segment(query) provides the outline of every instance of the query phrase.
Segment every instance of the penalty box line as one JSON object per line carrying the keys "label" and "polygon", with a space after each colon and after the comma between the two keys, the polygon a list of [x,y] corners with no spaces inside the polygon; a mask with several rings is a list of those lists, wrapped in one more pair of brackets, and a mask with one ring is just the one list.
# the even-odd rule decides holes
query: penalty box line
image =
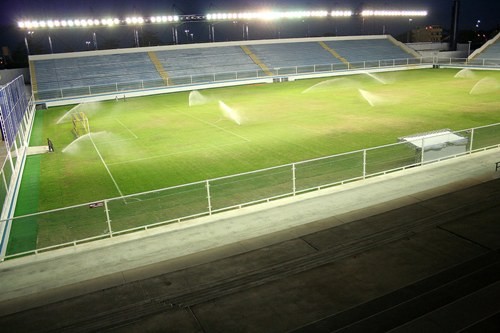
{"label": "penalty box line", "polygon": [[233,132],[217,125],[213,123],[211,123],[199,118],[187,113],[185,113],[179,110],[174,110],[177,112],[196,120],[208,125],[216,128],[230,134],[239,138],[247,142],[251,142],[251,140]]}
{"label": "penalty box line", "polygon": [[108,173],[116,188],[119,194],[123,197],[123,193],[117,183],[110,170],[108,166],[104,160],[93,139],[89,127],[89,137],[99,157]]}
{"label": "penalty box line", "polygon": [[135,139],[138,139],[138,136],[133,132],[125,125],[118,119],[116,118],[114,119],[123,127],[133,136],[134,136]]}
{"label": "penalty box line", "polygon": [[[198,151],[205,151],[209,149],[207,148],[195,148],[193,149],[189,149],[181,151],[158,155],[151,156],[142,158],[126,160],[126,161],[108,163],[108,165],[115,165],[131,163],[161,158],[186,153]],[[242,144],[246,144],[242,142],[238,142],[236,143],[232,143],[215,146],[216,145],[211,145],[212,148],[219,148],[236,145]]]}

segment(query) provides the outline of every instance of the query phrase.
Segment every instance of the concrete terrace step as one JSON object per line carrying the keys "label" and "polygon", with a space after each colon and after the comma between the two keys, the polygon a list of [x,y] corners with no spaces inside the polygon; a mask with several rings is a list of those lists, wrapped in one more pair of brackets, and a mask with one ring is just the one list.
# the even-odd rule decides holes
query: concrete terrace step
{"label": "concrete terrace step", "polygon": [[[292,331],[296,333],[315,332],[373,332],[377,331],[384,332],[399,327],[401,332],[408,332],[412,325],[417,325],[418,321],[416,319],[440,310],[444,307],[491,286],[495,287],[500,279],[500,252],[494,251],[458,265],[388,294],[345,311],[333,315]],[[477,307],[477,303],[472,303],[469,308]]]}

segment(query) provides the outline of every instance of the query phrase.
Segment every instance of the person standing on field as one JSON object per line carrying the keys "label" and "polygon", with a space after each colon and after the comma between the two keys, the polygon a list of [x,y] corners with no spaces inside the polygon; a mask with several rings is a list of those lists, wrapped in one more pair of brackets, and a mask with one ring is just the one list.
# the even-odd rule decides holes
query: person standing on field
{"label": "person standing on field", "polygon": [[48,148],[49,152],[54,152],[54,149],[52,141],[48,138],[47,139]]}

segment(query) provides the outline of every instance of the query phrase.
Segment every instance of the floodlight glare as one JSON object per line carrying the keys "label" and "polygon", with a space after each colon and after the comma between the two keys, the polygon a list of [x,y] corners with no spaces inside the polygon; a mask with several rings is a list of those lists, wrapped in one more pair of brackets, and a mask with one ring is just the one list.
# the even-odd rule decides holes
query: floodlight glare
{"label": "floodlight glare", "polygon": [[231,13],[210,13],[205,15],[205,18],[210,21],[211,20],[232,20],[236,19],[255,20],[266,20],[289,19],[297,18],[314,17],[324,17],[328,16],[328,12],[323,10],[319,10],[315,11],[295,11],[281,12],[269,11],[253,12]]}
{"label": "floodlight glare", "polygon": [[353,15],[352,11],[344,10],[335,10],[330,13],[330,16],[335,17],[349,17]]}
{"label": "floodlight glare", "polygon": [[384,16],[405,17],[427,16],[428,12],[426,11],[408,10],[404,11],[400,10],[364,10],[361,12],[361,16]]}
{"label": "floodlight glare", "polygon": [[145,22],[143,17],[127,17],[125,21],[128,24],[143,24]]}

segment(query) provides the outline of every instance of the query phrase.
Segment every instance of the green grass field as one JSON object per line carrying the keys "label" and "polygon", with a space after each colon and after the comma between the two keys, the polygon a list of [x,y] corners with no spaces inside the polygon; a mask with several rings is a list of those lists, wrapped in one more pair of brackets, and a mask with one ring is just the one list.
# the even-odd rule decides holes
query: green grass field
{"label": "green grass field", "polygon": [[[22,184],[17,215],[51,209],[183,184],[371,147],[394,143],[402,136],[446,128],[458,130],[500,122],[500,105],[499,94],[500,71],[468,71],[465,77],[456,78],[457,69],[433,69],[316,79],[276,84],[265,84],[204,90],[190,100],[201,104],[189,106],[190,92],[167,94],[122,100],[83,104],[76,111],[86,113],[92,134],[75,139],[70,111],[75,106],[57,107],[37,112],[30,146],[45,145],[48,137],[54,142],[56,153],[27,157],[28,176],[35,172],[38,178],[25,176]],[[16,242],[16,224],[11,234],[10,252],[45,246],[105,233],[108,229],[102,220],[102,209],[95,209],[89,218],[96,221],[96,226],[86,220],[85,226],[78,224],[73,217],[64,215],[31,221],[30,231],[21,232],[29,242],[19,236]],[[135,206],[129,202],[115,201],[109,209],[116,214],[114,220],[124,219],[123,226],[112,227],[114,231],[166,219],[164,215],[151,212],[151,207]],[[174,199],[160,202],[163,210],[170,211],[175,207],[185,209],[187,215],[205,210],[207,205],[191,196],[207,197],[204,184],[195,184]],[[274,183],[278,187],[292,177],[289,169],[283,168],[264,175],[252,176],[238,180],[252,185]],[[231,199],[214,196],[215,206],[237,203],[242,187],[232,191],[230,181],[222,180],[214,183]],[[361,167],[344,160],[344,173]],[[413,159],[413,152],[389,151],[388,154],[401,154]],[[156,203],[158,195],[152,194],[149,200]],[[320,164],[311,167],[321,170]],[[65,230],[57,230],[65,223]]]}

